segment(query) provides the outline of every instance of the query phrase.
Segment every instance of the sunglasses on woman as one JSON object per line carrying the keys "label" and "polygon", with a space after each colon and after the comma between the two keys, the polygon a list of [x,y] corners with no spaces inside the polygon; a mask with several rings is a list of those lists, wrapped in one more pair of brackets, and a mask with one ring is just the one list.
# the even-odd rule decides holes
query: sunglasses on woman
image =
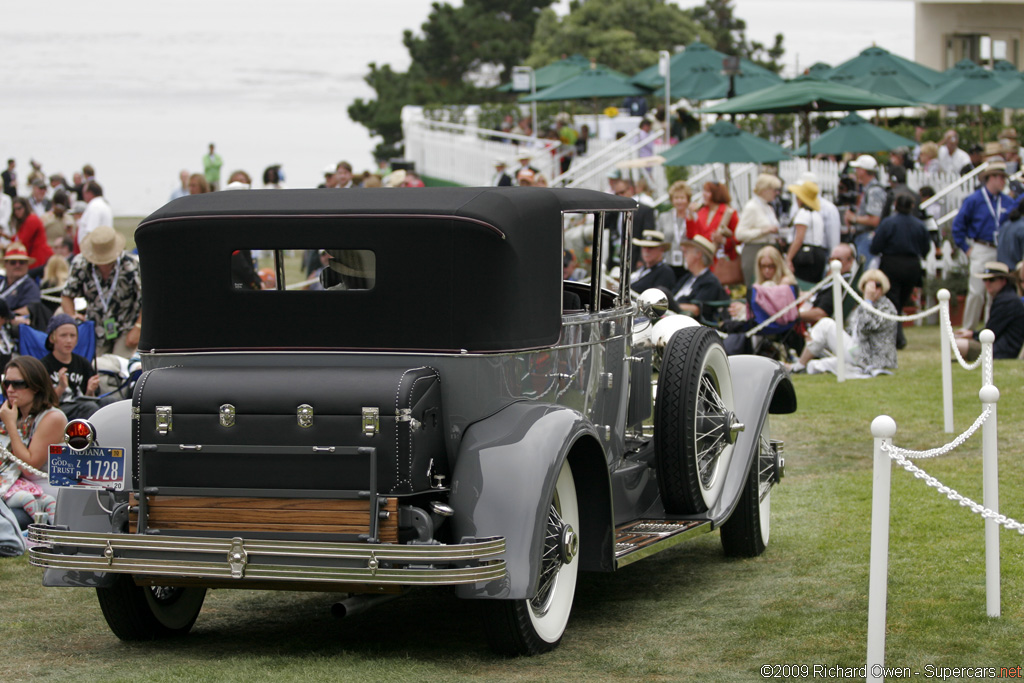
{"label": "sunglasses on woman", "polygon": [[24,380],[5,380],[0,383],[5,391],[12,387],[19,390],[24,389],[28,387],[28,383]]}

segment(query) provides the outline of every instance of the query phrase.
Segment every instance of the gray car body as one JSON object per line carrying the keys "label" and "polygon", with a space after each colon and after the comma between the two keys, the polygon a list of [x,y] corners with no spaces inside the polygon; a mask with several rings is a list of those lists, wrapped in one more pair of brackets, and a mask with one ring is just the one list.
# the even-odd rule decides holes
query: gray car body
{"label": "gray car body", "polygon": [[[615,302],[608,310],[564,314],[558,343],[543,348],[489,353],[421,353],[402,351],[234,351],[150,352],[142,354],[144,370],[180,366],[210,368],[213,379],[217,368],[306,367],[433,367],[442,379],[443,413],[448,455],[452,469],[450,487],[453,539],[503,537],[506,543],[507,575],[501,580],[456,586],[456,593],[463,598],[522,599],[535,595],[540,564],[542,530],[558,473],[567,459],[573,468],[581,510],[580,561],[583,570],[614,571],[615,525],[646,516],[663,516],[654,468],[627,458],[625,449],[634,321],[638,313],[624,286],[619,292],[606,292],[602,300]],[[761,357],[731,357],[732,380],[745,388],[735,392],[735,415],[747,427],[738,437],[720,498],[706,514],[693,517],[710,521],[713,529],[728,519],[735,507],[757,451],[760,427],[770,412],[789,412],[796,406],[792,386],[779,364]],[[60,493],[56,523],[77,530],[111,532],[111,524],[97,492],[67,489]],[[126,401],[103,408],[92,417],[100,446],[132,447],[130,404]],[[94,572],[47,569],[46,585],[102,586],[110,583],[112,576]],[[628,282],[629,263],[625,263],[623,281]]]}

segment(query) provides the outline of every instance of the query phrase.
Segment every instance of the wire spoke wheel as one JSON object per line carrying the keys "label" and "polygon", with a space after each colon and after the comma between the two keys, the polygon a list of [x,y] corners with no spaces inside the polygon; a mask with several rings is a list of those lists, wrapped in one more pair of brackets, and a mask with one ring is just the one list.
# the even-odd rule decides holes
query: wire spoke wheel
{"label": "wire spoke wheel", "polygon": [[579,563],[577,556],[579,549],[578,531],[580,518],[575,486],[570,466],[566,461],[559,473],[543,530],[537,589],[533,598],[524,600],[505,600],[481,601],[485,626],[491,647],[502,655],[533,655],[549,651],[559,644],[567,624],[574,598]]}
{"label": "wire spoke wheel", "polygon": [[694,452],[696,453],[698,473],[702,487],[708,488],[713,484],[718,458],[729,445],[730,411],[726,408],[715,384],[715,379],[709,373],[701,377],[697,400],[697,409],[694,422]]}

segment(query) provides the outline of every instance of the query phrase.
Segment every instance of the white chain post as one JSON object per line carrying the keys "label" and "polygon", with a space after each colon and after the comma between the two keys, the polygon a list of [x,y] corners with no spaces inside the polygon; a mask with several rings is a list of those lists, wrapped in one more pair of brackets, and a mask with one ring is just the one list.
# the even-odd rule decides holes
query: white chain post
{"label": "white chain post", "polygon": [[979,338],[982,348],[981,354],[982,364],[982,387],[993,384],[993,347],[995,336],[991,330],[985,329],[979,334]]}
{"label": "white chain post", "polygon": [[836,350],[836,357],[837,361],[836,372],[838,382],[845,382],[845,374],[844,323],[843,317],[842,298],[843,290],[842,286],[841,263],[837,260],[832,260],[830,264],[831,275],[833,279],[832,294],[835,324]]}
{"label": "white chain post", "polygon": [[952,360],[950,344],[955,342],[946,337],[946,323],[949,319],[949,310],[950,292],[946,289],[940,289],[936,295],[940,308],[940,322],[939,326],[940,340],[940,360],[942,371],[943,408],[944,418],[944,428],[946,433],[953,433],[952,372]]}
{"label": "white chain post", "polygon": [[[983,475],[983,506],[997,515],[999,514],[998,487],[997,404],[999,397],[999,390],[989,383],[980,390],[979,395],[983,409],[990,409],[991,414],[982,427]],[[988,516],[985,521],[986,598],[987,611],[988,617],[1000,617],[1001,609],[999,522]],[[995,335],[986,330],[991,338]]]}
{"label": "white chain post", "polygon": [[885,656],[885,643],[889,536],[891,461],[882,445],[891,446],[896,430],[896,423],[890,416],[881,415],[872,420],[871,429],[874,440],[874,450],[870,558],[866,681],[881,681]]}

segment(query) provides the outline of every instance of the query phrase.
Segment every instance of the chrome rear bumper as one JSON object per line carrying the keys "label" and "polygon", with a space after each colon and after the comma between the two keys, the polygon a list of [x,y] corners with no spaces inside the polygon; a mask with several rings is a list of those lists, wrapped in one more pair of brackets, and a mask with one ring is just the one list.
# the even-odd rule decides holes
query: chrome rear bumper
{"label": "chrome rear bumper", "polygon": [[[506,574],[506,562],[497,557],[505,552],[505,538],[495,537],[454,545],[405,545],[266,540],[237,538],[223,539],[199,537],[137,535],[72,531],[35,523],[29,527],[29,540],[41,545],[29,549],[30,564],[44,568],[197,578],[266,580],[406,585],[455,585],[502,579]],[[204,555],[215,556],[205,561]]]}

